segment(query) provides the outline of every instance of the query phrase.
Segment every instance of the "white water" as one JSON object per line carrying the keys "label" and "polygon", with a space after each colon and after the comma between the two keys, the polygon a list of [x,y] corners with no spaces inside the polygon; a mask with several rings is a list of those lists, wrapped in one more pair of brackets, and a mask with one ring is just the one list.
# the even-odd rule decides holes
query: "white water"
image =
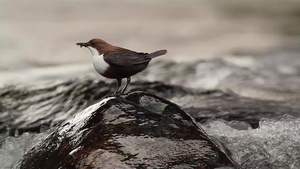
{"label": "white water", "polygon": [[[300,119],[296,119],[292,117],[286,117],[278,121],[266,119],[261,120],[259,129],[251,129],[248,124],[238,123],[232,123],[221,120],[215,120],[207,123],[201,126],[211,135],[221,140],[232,153],[235,160],[240,164],[242,168],[247,169],[300,169]],[[37,144],[47,136],[49,132],[48,131],[39,134],[25,133],[18,137],[6,137],[0,150],[0,165],[2,169],[11,168],[17,168],[18,162],[22,158],[23,154]]]}
{"label": "white water", "polygon": [[[238,130],[231,127],[232,125],[225,121],[212,121],[202,126],[209,134],[218,138],[219,138],[232,153],[235,160],[240,164],[243,169],[300,169],[300,118],[296,119],[292,117],[286,117],[278,121],[267,119],[262,119],[260,122],[260,127],[256,129]],[[248,127],[248,125],[239,125],[238,128],[243,128]],[[238,125],[234,125],[236,129]]]}
{"label": "white water", "polygon": [[19,168],[18,165],[24,154],[33,147],[42,141],[47,136],[49,132],[47,130],[46,132],[37,134],[33,133],[25,133],[18,137],[6,137],[0,147],[0,168],[3,169],[9,169],[13,168],[14,169]]}

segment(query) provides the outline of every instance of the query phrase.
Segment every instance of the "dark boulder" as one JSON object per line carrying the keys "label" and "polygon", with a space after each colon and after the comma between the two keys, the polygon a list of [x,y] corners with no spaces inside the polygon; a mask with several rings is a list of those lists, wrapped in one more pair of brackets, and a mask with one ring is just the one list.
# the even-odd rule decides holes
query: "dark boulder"
{"label": "dark boulder", "polygon": [[58,127],[40,144],[28,152],[24,157],[21,163],[21,169],[50,168],[182,168],[186,169],[193,168],[213,168],[229,166],[233,167],[235,164],[228,150],[221,144],[211,139],[197,124],[190,116],[177,105],[157,96],[143,92],[135,92],[121,98],[119,97],[109,97],[87,108],[72,119],[62,124]]}

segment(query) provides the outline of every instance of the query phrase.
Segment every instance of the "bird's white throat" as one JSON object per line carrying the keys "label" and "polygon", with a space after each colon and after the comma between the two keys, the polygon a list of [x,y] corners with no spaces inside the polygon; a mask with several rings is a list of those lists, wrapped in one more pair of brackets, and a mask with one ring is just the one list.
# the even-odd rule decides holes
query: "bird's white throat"
{"label": "bird's white throat", "polygon": [[93,58],[93,65],[95,69],[98,73],[102,74],[108,69],[109,65],[108,63],[104,61],[103,54],[101,55],[99,55],[99,53],[95,48],[88,46],[88,48],[92,54]]}

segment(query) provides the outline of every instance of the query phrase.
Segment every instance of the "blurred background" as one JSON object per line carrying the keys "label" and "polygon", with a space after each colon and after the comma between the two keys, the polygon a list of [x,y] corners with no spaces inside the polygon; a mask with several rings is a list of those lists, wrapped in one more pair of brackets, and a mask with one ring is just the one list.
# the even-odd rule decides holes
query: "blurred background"
{"label": "blurred background", "polygon": [[300,0],[254,0],[250,1],[230,0],[192,0],[186,1],[174,0],[170,1],[164,0],[130,0],[126,1],[118,0],[68,0],[62,1],[56,0],[46,1],[32,0],[20,1],[0,0],[0,71],[15,70],[64,64],[91,63],[89,51],[76,47],[75,43],[89,40],[93,38],[101,38],[112,44],[138,51],[149,52],[159,49],[168,49],[168,55],[159,59],[190,62],[195,60],[231,56],[258,56],[271,51],[298,52],[300,48]]}
{"label": "blurred background", "polygon": [[[20,85],[30,82],[37,84],[37,79],[50,80],[82,78],[84,76],[90,76],[94,79],[105,80],[95,72],[92,65],[90,52],[75,45],[76,42],[86,42],[93,38],[100,38],[112,44],[140,52],[150,52],[162,49],[168,49],[168,54],[158,58],[151,62],[148,69],[134,78],[133,81],[163,81],[169,84],[201,89],[212,89],[231,90],[243,96],[275,100],[280,100],[300,98],[300,1],[294,0],[254,0],[250,1],[230,0],[212,0],[208,1],[200,0],[179,1],[157,0],[151,1],[141,0],[130,0],[126,1],[116,0],[88,0],[84,1],[74,0],[60,1],[56,0],[46,1],[31,0],[25,1],[16,1],[0,0],[0,84],[10,84],[14,82]],[[108,82],[114,81],[104,79]]]}

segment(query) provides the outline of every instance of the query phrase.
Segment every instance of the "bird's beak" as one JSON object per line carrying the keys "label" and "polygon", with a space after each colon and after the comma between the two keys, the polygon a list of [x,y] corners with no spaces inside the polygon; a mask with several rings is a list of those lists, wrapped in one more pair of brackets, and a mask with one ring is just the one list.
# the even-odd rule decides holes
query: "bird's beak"
{"label": "bird's beak", "polygon": [[87,42],[88,43],[83,43],[79,42],[81,43],[77,43],[75,44],[81,47],[87,47],[91,45]]}

